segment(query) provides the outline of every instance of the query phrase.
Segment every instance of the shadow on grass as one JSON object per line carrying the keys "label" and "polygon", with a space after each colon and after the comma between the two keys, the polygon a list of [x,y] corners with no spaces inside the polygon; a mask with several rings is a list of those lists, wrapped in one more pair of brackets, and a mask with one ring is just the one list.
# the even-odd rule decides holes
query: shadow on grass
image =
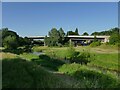
{"label": "shadow on grass", "polygon": [[18,49],[5,49],[1,51],[6,52],[17,54],[18,55],[23,53],[24,51],[24,50],[20,48]]}
{"label": "shadow on grass", "polygon": [[42,66],[46,68],[51,70],[58,71],[58,68],[64,64],[66,63],[61,60],[55,59],[50,57],[46,55],[41,55],[40,54],[39,59],[32,59],[32,61],[37,63],[37,64]]}
{"label": "shadow on grass", "polygon": [[62,87],[62,83],[60,83],[58,79],[52,74],[43,69],[40,65],[37,65],[36,63],[29,61],[25,61],[27,60],[16,58],[18,59],[3,59],[2,62],[2,85],[3,89],[6,88],[49,88]]}
{"label": "shadow on grass", "polygon": [[23,48],[11,49],[4,49],[1,51],[6,52],[13,53],[19,55],[25,52],[27,53],[32,52],[31,48],[28,47],[30,46],[26,46]]}

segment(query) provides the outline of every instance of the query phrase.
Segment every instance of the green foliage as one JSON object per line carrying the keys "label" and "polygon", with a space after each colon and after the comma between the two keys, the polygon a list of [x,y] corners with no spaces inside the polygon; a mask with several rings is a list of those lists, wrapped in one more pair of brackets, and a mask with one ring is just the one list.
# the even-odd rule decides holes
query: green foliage
{"label": "green foliage", "polygon": [[120,34],[119,33],[117,34],[112,34],[109,39],[109,43],[113,45],[117,44],[115,43],[120,43]]}
{"label": "green foliage", "polygon": [[23,47],[24,51],[25,52],[32,52],[32,45],[25,45],[24,49]]}
{"label": "green foliage", "polygon": [[80,80],[79,84],[77,85],[81,85],[77,87],[86,88],[113,88],[118,87],[119,84],[117,80],[117,77],[113,75],[110,73],[105,73],[105,74],[100,71],[96,70],[93,70],[85,66],[83,66],[79,64],[71,63],[73,64],[65,64],[61,67],[59,69],[60,72],[64,73],[73,77],[78,80]]}
{"label": "green foliage", "polygon": [[70,60],[73,60],[76,56],[76,52],[74,48],[75,47],[70,46],[69,48],[68,46],[67,53],[67,57],[66,58]]}
{"label": "green foliage", "polygon": [[[23,40],[23,45],[31,45],[31,40],[26,37],[24,37]],[[20,43],[22,43],[21,41]]]}
{"label": "green foliage", "polygon": [[35,45],[44,46],[44,41],[40,40],[33,40],[32,43],[32,45]]}
{"label": "green foliage", "polygon": [[19,37],[16,32],[12,31],[7,28],[2,28],[2,30],[0,32],[2,32],[2,38],[4,41],[4,38],[10,35],[15,37],[18,38]]}
{"label": "green foliage", "polygon": [[53,28],[49,33],[49,37],[46,36],[45,39],[45,44],[49,46],[61,46],[64,42],[63,43],[64,39],[64,36],[65,34],[62,28],[61,27],[58,31],[56,28]]}
{"label": "green foliage", "polygon": [[64,64],[59,68],[59,72],[60,72],[70,75],[74,73],[78,70],[80,69],[81,65],[79,64],[73,63],[71,64]]}
{"label": "green foliage", "polygon": [[79,35],[78,30],[78,28],[76,28],[75,33],[75,35]]}
{"label": "green foliage", "polygon": [[[99,54],[101,53],[97,53],[95,54],[94,54],[91,56],[95,55],[93,60],[92,58],[91,61],[89,64],[89,66],[96,67],[96,68],[100,68],[102,70],[103,69],[104,70],[108,70],[113,71],[120,72],[120,70],[117,68],[120,67],[118,61],[118,53],[110,53],[112,54],[108,53],[103,53]],[[94,59],[95,59],[95,60],[94,61]]]}
{"label": "green foliage", "polygon": [[59,44],[60,42],[59,47],[60,45],[61,43],[61,45],[65,43],[64,42],[65,36],[64,38],[65,34],[64,31],[61,27],[58,31],[60,36],[59,40]]}
{"label": "green foliage", "polygon": [[90,88],[117,88],[119,83],[118,84],[117,78],[111,77],[111,75],[102,73],[94,70],[82,69],[81,69],[77,71],[73,74],[74,77],[80,80],[82,81],[80,82],[85,83],[81,86],[83,87]]}
{"label": "green foliage", "polygon": [[2,46],[8,49],[15,49],[20,46],[29,45],[31,44],[31,39],[30,41],[27,37],[23,38],[18,36],[20,35],[17,35],[17,33],[8,29],[9,28],[3,28],[0,30],[0,34],[2,34]]}
{"label": "green foliage", "polygon": [[99,41],[95,41],[97,42],[93,42],[89,45],[92,47],[100,46],[101,44],[101,42]]}
{"label": "green foliage", "polygon": [[118,33],[117,34],[119,33],[119,28],[115,27],[117,28],[113,28],[107,31],[98,32],[94,32],[90,35],[110,35]]}
{"label": "green foliage", "polygon": [[80,63],[82,65],[83,64],[87,65],[88,62],[90,62],[90,53],[85,51],[80,53],[78,52],[76,57],[73,61],[72,59],[72,62]]}
{"label": "green foliage", "polygon": [[79,52],[75,51],[74,47],[69,47],[67,50],[67,52],[66,59],[70,60],[71,64],[72,63],[76,62],[74,63],[80,63],[82,65],[83,64],[87,65],[88,62],[90,62],[90,53],[83,51],[85,52]]}
{"label": "green foliage", "polygon": [[90,35],[86,32],[85,32],[81,35],[86,36]]}
{"label": "green foliage", "polygon": [[94,35],[94,39],[93,42],[97,42],[98,41],[96,35]]}
{"label": "green foliage", "polygon": [[7,49],[16,49],[18,47],[18,43],[16,37],[10,35],[6,37],[5,36],[3,43],[4,47]]}
{"label": "green foliage", "polygon": [[[0,31],[0,32],[2,36],[1,35],[2,39],[2,43],[1,41],[3,47],[5,45],[6,48],[9,48],[10,46],[10,49],[15,48],[17,48],[18,44],[19,45],[17,41],[17,40],[19,37],[16,32],[14,32],[7,29],[9,28],[2,28]],[[14,42],[15,41],[17,42]],[[10,44],[10,45],[9,46],[9,44]],[[11,46],[12,45],[14,46]]]}
{"label": "green foliage", "polygon": [[77,27],[75,31],[76,32],[70,31],[67,32],[67,36],[72,35],[79,35]]}

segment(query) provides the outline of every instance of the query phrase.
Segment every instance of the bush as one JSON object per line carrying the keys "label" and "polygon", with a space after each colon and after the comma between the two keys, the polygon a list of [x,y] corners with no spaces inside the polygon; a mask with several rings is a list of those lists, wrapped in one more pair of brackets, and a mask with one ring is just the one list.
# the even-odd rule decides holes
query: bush
{"label": "bush", "polygon": [[73,60],[76,56],[76,52],[74,48],[74,46],[73,48],[72,46],[68,48],[67,51],[67,55],[66,56],[68,57],[65,57],[69,60]]}
{"label": "bush", "polygon": [[90,53],[86,52],[85,51],[80,53],[81,52],[74,51],[76,50],[72,47],[69,47],[67,51],[67,55],[66,59],[70,60],[71,63],[75,63],[73,62],[80,63],[82,65],[83,64],[88,65],[86,64],[91,61],[89,60],[90,58]]}
{"label": "bush", "polygon": [[118,33],[116,34],[112,34],[109,39],[109,43],[113,45],[117,44],[115,43],[120,43],[120,34]]}
{"label": "bush", "polygon": [[9,35],[10,36],[5,37],[3,41],[3,44],[6,49],[17,49],[18,45],[18,43],[16,37]]}
{"label": "bush", "polygon": [[83,64],[87,65],[88,62],[90,62],[90,53],[86,52],[83,52],[79,53],[75,59],[71,61],[73,62],[80,63],[82,65]]}
{"label": "bush", "polygon": [[101,44],[101,42],[99,41],[95,41],[97,42],[93,42],[89,45],[92,47],[100,46]]}

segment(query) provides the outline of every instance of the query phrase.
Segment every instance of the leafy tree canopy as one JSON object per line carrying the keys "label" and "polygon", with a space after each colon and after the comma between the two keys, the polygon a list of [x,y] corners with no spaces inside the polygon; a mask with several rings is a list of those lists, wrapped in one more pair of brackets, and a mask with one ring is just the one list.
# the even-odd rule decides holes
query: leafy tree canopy
{"label": "leafy tree canopy", "polygon": [[85,32],[81,35],[86,36],[90,35],[86,32]]}
{"label": "leafy tree canopy", "polygon": [[75,32],[71,31],[69,31],[67,32],[67,36],[70,35],[79,35],[78,30],[78,28],[76,28]]}
{"label": "leafy tree canopy", "polygon": [[114,34],[119,33],[119,31],[120,29],[116,27],[117,28],[113,28],[107,31],[98,32],[94,32],[90,35],[110,35]]}
{"label": "leafy tree canopy", "polygon": [[64,38],[65,34],[63,29],[61,27],[58,31],[56,28],[52,28],[50,32],[49,30],[48,36],[49,34],[49,39],[46,35],[45,40],[45,44],[49,46],[59,46],[60,45],[61,46],[64,42]]}

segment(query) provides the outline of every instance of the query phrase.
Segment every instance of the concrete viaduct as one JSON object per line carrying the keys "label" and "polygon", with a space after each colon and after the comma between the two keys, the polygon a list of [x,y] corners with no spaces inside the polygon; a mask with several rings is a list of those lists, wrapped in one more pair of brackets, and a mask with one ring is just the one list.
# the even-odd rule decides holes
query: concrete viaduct
{"label": "concrete viaduct", "polygon": [[[70,38],[68,39],[76,44],[81,43],[79,44],[83,43],[85,44],[86,43],[90,43],[94,40],[95,36],[81,36],[72,35],[64,37],[66,38]],[[101,43],[104,43],[109,42],[109,37],[111,36],[96,36],[96,39],[101,41]],[[30,36],[27,38],[34,40],[43,39],[44,41],[45,36]]]}

